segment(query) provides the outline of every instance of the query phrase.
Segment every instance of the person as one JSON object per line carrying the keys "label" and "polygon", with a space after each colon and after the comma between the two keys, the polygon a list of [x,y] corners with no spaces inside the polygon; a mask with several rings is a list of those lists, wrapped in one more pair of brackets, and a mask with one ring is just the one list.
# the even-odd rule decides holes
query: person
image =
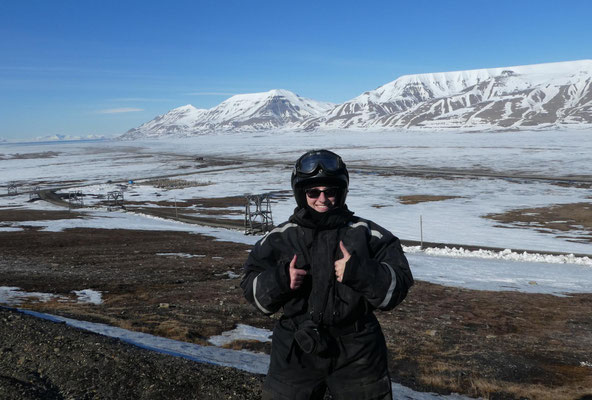
{"label": "person", "polygon": [[387,365],[387,348],[381,328],[374,314],[374,310],[390,310],[403,301],[413,283],[413,277],[398,238],[385,229],[371,221],[354,216],[345,203],[349,184],[349,172],[340,156],[328,150],[313,150],[305,153],[297,161],[292,173],[291,182],[297,207],[287,222],[280,224],[255,244],[246,261],[241,286],[247,300],[263,313],[270,315],[283,308],[283,314],[276,323],[273,332],[269,371],[263,385],[263,399],[322,399],[328,387],[333,399],[392,399],[391,383]]}

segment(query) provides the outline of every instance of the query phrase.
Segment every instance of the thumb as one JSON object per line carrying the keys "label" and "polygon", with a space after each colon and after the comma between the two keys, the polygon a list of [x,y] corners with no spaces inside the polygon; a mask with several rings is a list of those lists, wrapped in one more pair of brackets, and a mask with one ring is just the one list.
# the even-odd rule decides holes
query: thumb
{"label": "thumb", "polygon": [[344,241],[340,241],[339,243],[341,251],[344,257],[349,256],[347,255],[351,255],[350,254],[346,248],[343,242]]}
{"label": "thumb", "polygon": [[290,268],[295,268],[295,267],[297,260],[297,256],[296,253],[290,263]]}

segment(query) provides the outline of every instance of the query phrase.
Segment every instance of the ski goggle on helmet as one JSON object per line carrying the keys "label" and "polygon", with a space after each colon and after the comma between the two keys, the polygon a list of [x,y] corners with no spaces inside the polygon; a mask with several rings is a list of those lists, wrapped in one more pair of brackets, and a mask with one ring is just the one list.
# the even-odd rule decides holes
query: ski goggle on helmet
{"label": "ski goggle on helmet", "polygon": [[296,165],[296,173],[306,175],[314,174],[318,169],[322,169],[327,173],[333,173],[337,172],[344,167],[344,163],[339,156],[331,152],[321,150],[300,158]]}
{"label": "ski goggle on helmet", "polygon": [[327,150],[311,150],[302,155],[296,162],[293,171],[291,181],[292,186],[296,200],[300,207],[306,204],[304,189],[313,186],[336,186],[342,189],[338,202],[340,206],[344,204],[349,182],[349,175],[345,164],[339,155]]}
{"label": "ski goggle on helmet", "polygon": [[300,176],[306,177],[307,176],[313,176],[322,171],[327,175],[335,174],[336,175],[347,171],[345,164],[339,155],[327,150],[313,150],[304,154],[298,159],[294,168],[294,174]]}

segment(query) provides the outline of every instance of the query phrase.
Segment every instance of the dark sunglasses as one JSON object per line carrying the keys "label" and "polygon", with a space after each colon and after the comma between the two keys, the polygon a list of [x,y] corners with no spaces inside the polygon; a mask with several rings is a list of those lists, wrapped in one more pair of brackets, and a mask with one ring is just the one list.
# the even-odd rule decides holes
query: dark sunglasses
{"label": "dark sunglasses", "polygon": [[338,188],[333,187],[322,190],[314,188],[305,190],[306,195],[311,199],[315,199],[320,197],[321,193],[324,193],[326,198],[336,197],[339,192],[339,188]]}
{"label": "dark sunglasses", "polygon": [[319,153],[315,154],[312,154],[300,160],[299,161],[296,169],[298,173],[305,174],[312,174],[319,168],[323,169],[326,172],[333,173],[338,171],[343,167],[343,163],[340,157],[336,155],[324,153]]}

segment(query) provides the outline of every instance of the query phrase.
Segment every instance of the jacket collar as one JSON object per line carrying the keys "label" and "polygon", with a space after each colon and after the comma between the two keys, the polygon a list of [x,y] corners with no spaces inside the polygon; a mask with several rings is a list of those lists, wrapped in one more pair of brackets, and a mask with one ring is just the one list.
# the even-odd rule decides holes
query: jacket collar
{"label": "jacket collar", "polygon": [[337,228],[346,224],[350,220],[354,213],[348,210],[347,206],[345,204],[344,206],[332,209],[323,214],[320,218],[313,216],[314,211],[311,210],[308,206],[304,207],[297,207],[294,211],[293,215],[289,218],[289,221],[308,228],[321,230]]}

